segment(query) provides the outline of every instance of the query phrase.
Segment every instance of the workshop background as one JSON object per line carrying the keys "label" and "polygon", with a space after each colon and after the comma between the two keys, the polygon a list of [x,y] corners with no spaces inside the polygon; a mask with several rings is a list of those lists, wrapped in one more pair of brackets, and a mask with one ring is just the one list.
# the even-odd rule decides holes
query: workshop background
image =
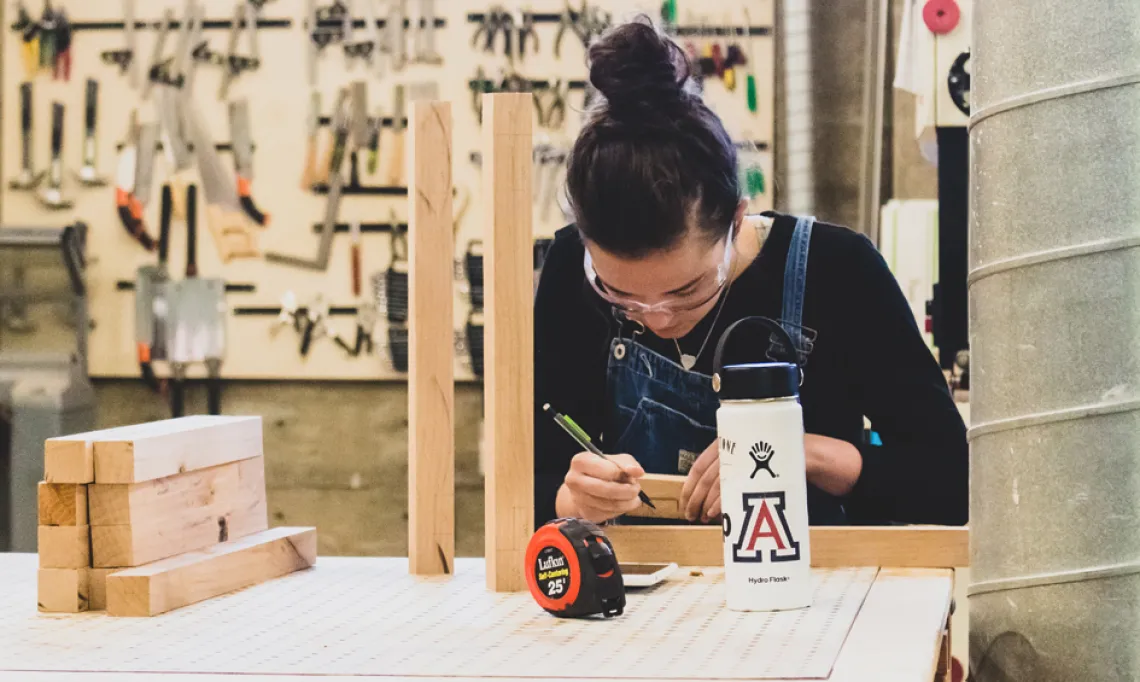
{"label": "workshop background", "polygon": [[[409,63],[398,70],[392,55],[347,58],[342,43],[368,42],[366,2],[203,0],[205,29],[186,38],[197,52],[192,102],[227,174],[234,174],[234,149],[252,145],[252,201],[271,217],[266,227],[249,228],[263,254],[251,257],[217,248],[218,212],[241,210],[212,198],[206,180],[197,181],[197,275],[226,282],[225,353],[220,366],[222,413],[263,416],[270,517],[274,524],[318,526],[321,555],[402,555],[406,554],[407,462],[406,322],[400,315],[401,236],[407,219],[406,179],[399,154],[401,113],[419,96],[452,101],[456,190],[456,337],[445,341],[456,347],[456,549],[459,556],[482,555],[481,385],[477,243],[480,236],[478,118],[472,104],[474,90],[531,81],[544,117],[565,84],[565,120],[558,125],[536,122],[535,237],[547,237],[566,222],[557,196],[558,168],[581,120],[586,72],[577,24],[564,32],[558,58],[552,53],[567,5],[562,1],[409,0],[372,3],[387,36],[392,16],[408,18],[408,59],[433,46],[440,63]],[[137,164],[122,160],[122,145],[130,147],[132,110],[144,131],[162,112],[140,98],[149,75],[157,75],[153,91],[173,88],[169,61],[183,35],[171,28],[158,61],[152,53],[165,10],[181,25],[186,7],[183,1],[53,0],[71,25],[69,53],[47,54],[63,33],[56,31],[29,53],[28,25],[42,21],[45,0],[3,4],[0,73],[0,176],[0,377],[18,373],[21,356],[75,343],[76,332],[56,307],[11,296],[36,287],[24,251],[2,245],[19,228],[86,224],[85,304],[91,321],[86,361],[93,390],[92,429],[170,417],[170,401],[140,377],[135,301],[138,268],[157,262],[120,221],[115,192],[132,185]],[[704,56],[729,57],[734,46],[745,58],[732,89],[715,73],[705,79],[705,92],[743,151],[754,208],[802,211],[867,232],[881,244],[897,272],[917,272],[903,282],[921,325],[935,275],[938,172],[916,141],[915,96],[892,85],[905,5],[912,0],[645,2],[605,2],[615,20],[639,8],[655,18],[672,11],[672,30]],[[302,182],[315,139],[318,163],[328,157],[338,91],[362,80],[367,88],[366,115],[383,125],[352,131],[342,193],[327,268],[305,268],[266,260],[269,251],[310,259],[317,251],[329,195]],[[64,105],[60,195],[72,205],[54,208],[50,173],[33,190],[13,187],[23,170],[21,87],[31,82],[31,170],[49,171],[54,102]],[[511,15],[516,30],[533,11],[538,50],[508,59],[499,34],[490,53],[483,50],[482,18],[503,11]],[[106,186],[86,187],[75,178],[83,161],[88,78],[98,83],[94,169]],[[163,185],[170,179],[167,142],[161,135],[145,215],[146,230],[157,238]],[[205,363],[188,364],[185,413],[206,413]],[[297,304],[303,319],[326,305],[334,340],[319,321],[306,354],[289,312]],[[178,215],[171,222],[168,270],[181,279],[187,250],[184,220]],[[226,65],[250,67],[251,45],[243,20],[247,9],[258,16],[256,68],[236,68],[225,97],[219,96]],[[316,87],[307,79],[313,11],[328,44],[319,50]],[[234,139],[230,103],[245,101],[250,139]],[[810,98],[786,98],[788,58],[806,69],[793,87],[807,87]],[[374,313],[372,353],[356,344],[357,323]],[[357,23],[347,39],[334,12],[350,6]],[[130,41],[122,23],[127,5],[141,23]],[[432,8],[434,36],[417,33],[426,4]],[[82,390],[54,408],[88,410]],[[758,102],[749,107],[745,74],[755,77]],[[132,65],[124,71],[117,63],[132,41]],[[369,149],[378,136],[376,171],[369,168]],[[154,362],[159,380],[170,377],[170,365]],[[908,238],[896,224],[922,222]],[[354,244],[359,244],[360,272],[353,274]],[[320,111],[312,111],[313,91],[320,93]],[[132,68],[139,69],[139,87],[130,84]],[[29,78],[28,59],[41,64]]]}

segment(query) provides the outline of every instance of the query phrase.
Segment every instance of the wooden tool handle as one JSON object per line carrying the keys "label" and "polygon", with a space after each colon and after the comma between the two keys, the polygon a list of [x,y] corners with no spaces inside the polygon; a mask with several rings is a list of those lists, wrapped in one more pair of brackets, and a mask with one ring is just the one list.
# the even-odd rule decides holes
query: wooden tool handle
{"label": "wooden tool handle", "polygon": [[308,138],[301,181],[301,189],[306,192],[311,190],[312,186],[316,183],[317,168],[317,136],[314,134]]}
{"label": "wooden tool handle", "polygon": [[405,136],[402,130],[398,130],[394,132],[394,138],[391,147],[391,154],[389,158],[389,164],[387,176],[388,184],[392,186],[402,186],[404,183],[405,172],[404,163],[404,156]]}
{"label": "wooden tool handle", "polygon": [[221,260],[226,263],[239,258],[255,258],[259,256],[256,233],[248,223],[244,214],[240,209],[231,209],[215,204],[207,205],[207,222]]}

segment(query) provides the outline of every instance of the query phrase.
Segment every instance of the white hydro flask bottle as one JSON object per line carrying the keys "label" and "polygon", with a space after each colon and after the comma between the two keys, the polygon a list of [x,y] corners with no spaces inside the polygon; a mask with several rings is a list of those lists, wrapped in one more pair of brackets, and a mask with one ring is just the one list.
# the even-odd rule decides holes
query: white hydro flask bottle
{"label": "white hydro flask bottle", "polygon": [[[798,400],[801,375],[794,343],[784,329],[768,318],[748,317],[734,323],[721,335],[715,352],[713,386],[721,400],[717,413],[726,594],[726,607],[738,611],[770,611],[804,608],[811,605],[813,589],[810,565],[809,529],[802,411]],[[774,333],[792,361],[722,365],[723,353],[730,334],[742,323],[760,326]]]}

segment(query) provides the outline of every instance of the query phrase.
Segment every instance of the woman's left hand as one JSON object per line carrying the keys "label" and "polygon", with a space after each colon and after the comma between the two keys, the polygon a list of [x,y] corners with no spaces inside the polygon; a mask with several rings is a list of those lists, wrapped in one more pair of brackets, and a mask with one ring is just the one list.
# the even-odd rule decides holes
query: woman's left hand
{"label": "woman's left hand", "polygon": [[820,489],[835,496],[842,496],[849,493],[858,480],[862,469],[862,457],[858,449],[848,441],[808,433],[805,437],[805,452],[807,480]]}
{"label": "woman's left hand", "polygon": [[720,476],[718,439],[705,449],[695,461],[690,470],[683,485],[679,505],[687,520],[692,521],[700,520],[706,522],[719,517],[721,513]]}

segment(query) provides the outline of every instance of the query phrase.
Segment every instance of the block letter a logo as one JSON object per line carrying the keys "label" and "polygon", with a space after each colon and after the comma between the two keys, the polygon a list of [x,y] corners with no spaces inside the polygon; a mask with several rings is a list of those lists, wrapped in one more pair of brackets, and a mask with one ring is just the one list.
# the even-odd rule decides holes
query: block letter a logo
{"label": "block letter a logo", "polygon": [[768,560],[774,562],[800,560],[799,543],[793,538],[785,514],[785,494],[781,492],[769,492],[767,493],[743,493],[743,502],[745,518],[733,547],[733,559],[739,562],[765,562],[764,554],[766,550],[769,556]]}

